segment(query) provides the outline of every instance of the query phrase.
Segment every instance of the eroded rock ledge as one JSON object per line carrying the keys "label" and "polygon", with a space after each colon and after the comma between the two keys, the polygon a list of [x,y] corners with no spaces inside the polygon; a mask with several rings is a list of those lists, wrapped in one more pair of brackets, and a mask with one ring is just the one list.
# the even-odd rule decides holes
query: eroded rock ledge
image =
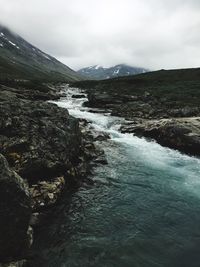
{"label": "eroded rock ledge", "polygon": [[121,131],[124,133],[133,133],[137,136],[141,137],[143,136],[149,138],[154,139],[160,144],[164,146],[172,148],[191,155],[200,156],[200,117],[193,117],[189,118],[177,118],[154,120],[142,120],[142,119],[127,123],[128,124],[121,127]]}

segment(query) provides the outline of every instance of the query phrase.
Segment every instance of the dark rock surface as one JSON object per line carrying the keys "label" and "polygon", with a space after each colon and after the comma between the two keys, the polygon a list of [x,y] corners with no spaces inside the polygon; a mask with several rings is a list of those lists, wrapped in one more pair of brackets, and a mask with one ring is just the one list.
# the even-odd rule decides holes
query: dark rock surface
{"label": "dark rock surface", "polygon": [[0,154],[0,219],[0,262],[7,261],[12,258],[12,259],[16,259],[23,258],[26,254],[31,242],[31,238],[28,233],[29,227],[29,223],[31,214],[30,199],[28,187],[21,177],[9,168],[8,164],[5,158]]}
{"label": "dark rock surface", "polygon": [[77,95],[72,95],[72,98],[78,98],[76,99],[83,98],[86,96],[83,94],[75,94]]}
{"label": "dark rock surface", "polygon": [[27,265],[27,261],[25,260],[21,260],[21,261],[6,263],[0,264],[0,267],[26,267]]}
{"label": "dark rock surface", "polygon": [[81,122],[69,115],[68,111],[59,107],[54,104],[45,102],[44,100],[57,99],[61,95],[57,92],[62,89],[62,85],[56,87],[52,85],[41,87],[37,90],[31,90],[25,83],[25,87],[21,86],[11,87],[3,85],[0,86],[0,146],[1,150],[0,165],[0,193],[0,262],[9,261],[13,261],[10,266],[23,266],[24,262],[18,260],[26,259],[28,248],[32,242],[32,229],[29,225],[35,227],[45,222],[45,215],[49,212],[49,208],[57,203],[65,188],[70,188],[74,186],[78,186],[86,182],[85,177],[90,171],[92,165],[91,160],[94,164],[106,162],[103,158],[103,152],[97,148],[92,137],[89,129],[85,130],[86,121]]}
{"label": "dark rock surface", "polygon": [[0,144],[2,149],[2,153],[8,160],[10,165],[16,172],[29,181],[29,183],[33,183],[39,180],[43,180],[53,178],[64,174],[66,175],[71,166],[78,165],[79,161],[78,156],[82,154],[81,139],[81,134],[79,128],[78,121],[70,116],[69,115],[67,110],[59,108],[55,105],[41,101],[32,101],[21,99],[16,94],[6,91],[2,91],[0,95]]}
{"label": "dark rock surface", "polygon": [[93,89],[95,90],[86,90],[88,94],[88,102],[85,103],[85,106],[89,107],[93,107],[102,108],[110,112],[110,110],[112,115],[126,118],[127,120],[131,120],[135,117],[147,119],[155,119],[177,117],[183,117],[200,116],[200,107],[198,106],[190,107],[192,106],[180,106],[165,104],[168,100],[164,98],[158,98],[152,95],[147,91],[140,95],[130,95],[122,93],[113,92],[107,92]]}

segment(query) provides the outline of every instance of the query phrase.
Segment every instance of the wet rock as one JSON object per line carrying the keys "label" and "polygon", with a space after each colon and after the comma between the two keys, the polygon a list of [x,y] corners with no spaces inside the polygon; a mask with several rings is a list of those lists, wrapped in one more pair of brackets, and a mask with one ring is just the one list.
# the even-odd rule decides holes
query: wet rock
{"label": "wet rock", "polygon": [[200,156],[200,118],[196,118],[163,119],[159,120],[143,120],[142,122],[135,124],[131,124],[121,127],[121,130],[124,134],[125,132],[132,133],[140,137],[144,136],[145,137],[154,139],[160,144],[180,151],[186,153],[193,155]]}
{"label": "wet rock", "polygon": [[108,134],[104,132],[97,132],[93,131],[93,135],[94,141],[105,141],[109,139],[110,139],[110,138],[109,134]]}
{"label": "wet rock", "polygon": [[72,95],[72,98],[77,98],[77,99],[81,98],[85,98],[85,95],[83,94],[75,94],[77,95]]}
{"label": "wet rock", "polygon": [[31,213],[30,202],[30,198],[28,188],[25,182],[15,172],[10,169],[6,160],[1,154],[0,156],[0,216],[0,262],[8,261],[10,259],[19,259],[23,258],[26,254],[28,249],[31,244],[31,235],[29,231],[29,224]]}
{"label": "wet rock", "polygon": [[[31,186],[30,191],[30,195],[32,199],[31,204],[33,210],[36,211],[46,208],[56,203],[57,200],[60,196],[64,189],[65,185],[65,181],[64,177],[58,177],[50,181],[41,181],[38,183]],[[35,213],[35,219],[37,214],[38,213]],[[32,216],[32,220],[35,220],[33,218]],[[33,221],[32,222],[33,225]]]}
{"label": "wet rock", "polygon": [[98,164],[107,165],[108,163],[107,159],[106,159],[105,155],[100,155],[96,157],[93,161],[93,163]]}

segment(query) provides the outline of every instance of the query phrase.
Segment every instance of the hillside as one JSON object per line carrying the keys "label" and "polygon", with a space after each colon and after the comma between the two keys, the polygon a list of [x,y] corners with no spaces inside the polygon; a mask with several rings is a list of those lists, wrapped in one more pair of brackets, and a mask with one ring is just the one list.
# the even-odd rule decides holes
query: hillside
{"label": "hillside", "polygon": [[84,68],[81,69],[77,72],[80,74],[85,77],[98,80],[107,79],[124,76],[136,75],[142,73],[148,72],[148,70],[143,68],[128,66],[130,65],[120,64],[109,68],[107,68],[97,65]]}
{"label": "hillside", "polygon": [[88,81],[71,84],[73,86],[85,89],[88,94],[88,101],[85,105],[88,107],[99,108],[112,115],[122,117],[126,119],[126,123],[121,128],[122,133],[133,133],[138,136],[154,139],[161,145],[176,149],[182,152],[192,155],[200,155],[200,68],[195,69],[170,70],[166,71],[164,70],[133,76],[100,81]]}
{"label": "hillside", "polygon": [[19,36],[3,26],[0,25],[0,79],[12,78],[19,79],[35,79],[67,81],[75,81],[83,79],[77,73],[51,56],[45,53],[28,42]]}
{"label": "hillside", "polygon": [[148,95],[158,100],[159,104],[162,102],[165,107],[192,106],[199,106],[200,92],[200,67],[195,69],[164,70],[152,72],[147,73],[134,76],[124,77],[100,81],[85,81],[74,83],[73,86],[87,89],[91,93],[105,93],[111,96],[122,97],[125,95],[127,96],[141,96]]}

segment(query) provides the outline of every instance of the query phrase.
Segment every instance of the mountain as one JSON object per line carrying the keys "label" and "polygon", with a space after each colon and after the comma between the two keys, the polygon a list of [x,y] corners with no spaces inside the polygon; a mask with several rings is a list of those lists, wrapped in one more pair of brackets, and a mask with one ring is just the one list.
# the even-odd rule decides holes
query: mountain
{"label": "mountain", "polygon": [[22,38],[5,27],[0,25],[0,79],[10,78],[21,79],[36,79],[64,81],[75,81],[83,79],[74,71],[51,56],[45,53]]}
{"label": "mountain", "polygon": [[148,70],[143,68],[129,66],[124,64],[120,64],[109,68],[107,68],[97,65],[84,68],[81,69],[77,72],[80,74],[85,77],[99,80],[103,79],[107,79],[124,76],[134,75],[142,73],[148,72]]}

